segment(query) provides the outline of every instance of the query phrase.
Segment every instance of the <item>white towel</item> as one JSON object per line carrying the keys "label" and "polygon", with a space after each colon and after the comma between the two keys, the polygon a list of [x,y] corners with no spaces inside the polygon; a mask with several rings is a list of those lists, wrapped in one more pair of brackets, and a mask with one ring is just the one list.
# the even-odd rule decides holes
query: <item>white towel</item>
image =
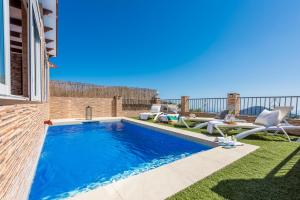
{"label": "white towel", "polygon": [[140,119],[143,120],[148,120],[151,115],[151,113],[140,113],[139,116]]}
{"label": "white towel", "polygon": [[163,114],[158,117],[158,118],[160,122],[168,122],[168,118],[167,115]]}
{"label": "white towel", "polygon": [[215,139],[215,142],[219,143],[220,146],[241,146],[244,144],[236,141],[231,140],[230,138],[218,137]]}

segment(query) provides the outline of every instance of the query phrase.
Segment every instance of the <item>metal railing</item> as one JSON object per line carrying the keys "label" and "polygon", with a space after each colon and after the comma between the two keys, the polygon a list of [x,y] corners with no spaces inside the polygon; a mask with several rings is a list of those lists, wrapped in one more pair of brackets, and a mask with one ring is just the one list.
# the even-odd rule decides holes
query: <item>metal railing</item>
{"label": "metal railing", "polygon": [[[244,115],[255,116],[259,115],[264,109],[272,110],[273,108],[283,106],[288,106],[293,107],[293,111],[289,114],[289,118],[300,118],[300,96],[265,96],[263,97],[240,97],[240,115]],[[189,108],[190,112],[199,112],[214,113],[218,113],[222,111],[227,109],[227,98],[192,98],[188,100],[189,102]],[[180,109],[181,105],[181,99],[162,99],[161,102],[163,104],[176,104]],[[141,105],[147,104],[147,109],[151,107],[152,103],[150,100],[146,103],[138,103]]]}
{"label": "metal railing", "polygon": [[178,107],[178,111],[180,112],[181,108],[181,99],[162,99],[161,102],[163,104],[171,104],[179,106]]}
{"label": "metal railing", "polygon": [[[221,112],[221,111],[226,109],[227,105],[227,98],[193,98],[188,100],[189,102],[189,108],[190,112],[200,112],[217,113]],[[161,102],[165,104],[174,104],[178,105],[179,109],[181,106],[181,99],[165,99],[161,101]]]}
{"label": "metal railing", "polygon": [[191,98],[193,99],[189,99],[189,106],[190,112],[201,112],[214,113],[218,113],[226,109],[227,107],[227,98]]}
{"label": "metal railing", "polygon": [[163,104],[174,104],[180,106],[181,104],[181,99],[162,99],[161,102]]}
{"label": "metal railing", "polygon": [[259,114],[265,109],[271,110],[276,107],[284,106],[288,106],[293,107],[292,111],[289,115],[290,118],[300,118],[300,96],[266,96],[264,97],[240,97],[240,114],[243,115],[257,116]]}
{"label": "metal railing", "polygon": [[[260,114],[264,109],[272,110],[276,107],[285,106],[289,106],[294,108],[289,115],[289,118],[300,118],[300,96],[264,96],[262,97],[240,97],[240,115],[256,116]],[[189,101],[189,106],[190,112],[197,112],[218,113],[227,109],[227,98],[190,98]],[[181,103],[181,99],[164,99],[161,103],[166,103],[177,104],[180,108]]]}

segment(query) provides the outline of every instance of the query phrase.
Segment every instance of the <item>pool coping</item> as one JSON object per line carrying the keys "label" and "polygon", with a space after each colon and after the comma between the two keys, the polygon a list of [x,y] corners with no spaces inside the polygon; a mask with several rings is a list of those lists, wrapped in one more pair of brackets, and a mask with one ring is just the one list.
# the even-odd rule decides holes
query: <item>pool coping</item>
{"label": "pool coping", "polygon": [[[213,142],[215,137],[205,135],[162,125],[124,117],[106,117],[104,118],[96,118],[92,121],[100,121],[123,120],[150,128],[162,130],[168,133],[191,140],[197,141],[215,147],[206,151],[200,152],[148,171],[132,176],[117,181],[88,191],[76,194],[68,199],[73,200],[96,200],[100,199],[123,200],[150,200],[165,199],[212,174],[245,156],[259,148],[260,147],[248,144],[231,149],[224,149]],[[81,123],[87,121],[83,119],[60,119],[58,120],[53,120],[54,125],[60,125]]]}

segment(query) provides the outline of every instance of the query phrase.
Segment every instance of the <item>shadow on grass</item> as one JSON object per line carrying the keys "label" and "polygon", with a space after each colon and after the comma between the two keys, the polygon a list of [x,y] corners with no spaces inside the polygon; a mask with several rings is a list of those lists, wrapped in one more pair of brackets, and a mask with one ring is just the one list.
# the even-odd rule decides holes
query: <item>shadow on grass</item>
{"label": "shadow on grass", "polygon": [[[263,133],[256,133],[258,134],[251,135],[245,138],[245,139],[250,140],[254,140],[258,141],[257,140],[265,141],[282,142],[288,142],[288,140],[283,134],[281,135],[275,135]],[[292,136],[291,138],[293,138]]]}
{"label": "shadow on grass", "polygon": [[273,169],[271,171],[265,178],[261,179],[251,179],[247,180],[243,179],[229,180],[224,180],[218,183],[212,190],[221,196],[227,199],[233,200],[237,200],[244,199],[242,200],[273,199],[300,199],[300,191],[299,193],[300,185],[300,147],[294,151],[285,159]]}

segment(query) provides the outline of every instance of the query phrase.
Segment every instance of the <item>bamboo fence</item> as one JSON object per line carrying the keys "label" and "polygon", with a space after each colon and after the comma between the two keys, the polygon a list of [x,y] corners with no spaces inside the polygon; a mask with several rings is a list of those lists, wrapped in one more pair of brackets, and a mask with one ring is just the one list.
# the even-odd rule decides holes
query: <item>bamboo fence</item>
{"label": "bamboo fence", "polygon": [[157,94],[157,90],[153,89],[141,88],[130,87],[114,86],[104,86],[75,82],[53,81],[50,81],[50,95],[58,97],[87,97],[110,98],[116,96],[121,96],[125,101],[136,100],[143,100],[148,101],[153,99]]}

